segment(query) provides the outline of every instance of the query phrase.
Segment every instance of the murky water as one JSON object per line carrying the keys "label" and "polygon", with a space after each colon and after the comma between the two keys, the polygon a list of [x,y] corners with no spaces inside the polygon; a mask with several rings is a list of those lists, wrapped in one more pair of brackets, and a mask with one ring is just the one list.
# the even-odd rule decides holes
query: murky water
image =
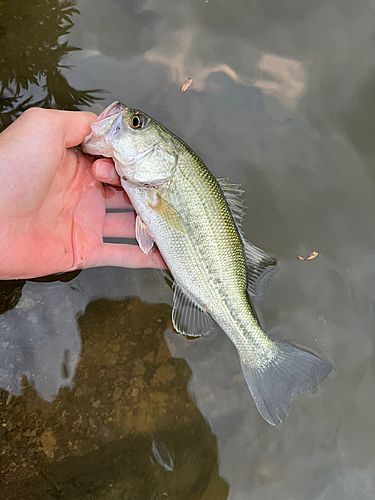
{"label": "murky water", "polygon": [[[280,428],[271,427],[259,416],[243,379],[236,351],[223,332],[204,340],[189,341],[170,330],[171,291],[157,271],[107,268],[83,271],[69,281],[2,283],[0,298],[1,450],[1,499],[112,499],[349,500],[375,499],[375,365],[374,361],[375,221],[375,143],[374,139],[375,1],[294,1],[152,0],[139,2],[120,0],[85,0],[60,2],[18,0],[0,5],[0,104],[2,128],[27,106],[35,104],[71,109],[90,109],[97,112],[116,98],[146,111],[182,137],[203,158],[215,176],[226,176],[244,186],[248,213],[243,226],[247,238],[276,257],[279,265],[270,296],[256,305],[268,333],[317,353],[332,364],[335,370],[317,390],[294,398],[290,413]],[[307,262],[298,260],[297,255],[307,256],[315,250],[319,257]],[[193,84],[183,94],[180,87],[190,77]],[[64,42],[81,50],[68,51]]]}

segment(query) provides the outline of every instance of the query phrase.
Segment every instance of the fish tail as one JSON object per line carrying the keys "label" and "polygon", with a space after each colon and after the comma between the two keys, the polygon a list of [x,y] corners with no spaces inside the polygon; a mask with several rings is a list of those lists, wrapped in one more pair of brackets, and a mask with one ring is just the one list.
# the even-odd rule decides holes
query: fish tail
{"label": "fish tail", "polygon": [[259,411],[265,420],[272,425],[280,425],[288,413],[293,395],[313,389],[331,372],[332,368],[329,364],[312,354],[281,341],[274,341],[273,345],[275,348],[273,357],[256,369],[252,363],[247,363],[245,359],[241,359],[242,371],[253,398]]}

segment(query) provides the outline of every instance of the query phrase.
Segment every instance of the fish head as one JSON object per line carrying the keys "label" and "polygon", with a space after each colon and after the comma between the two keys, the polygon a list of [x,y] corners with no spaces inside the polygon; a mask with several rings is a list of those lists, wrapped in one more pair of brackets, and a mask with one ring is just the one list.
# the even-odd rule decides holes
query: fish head
{"label": "fish head", "polygon": [[146,185],[162,185],[172,177],[177,163],[177,156],[175,148],[175,139],[172,134],[155,120],[141,111],[129,108],[117,101],[106,108],[96,120],[91,125],[92,133],[83,140],[82,147],[83,152],[94,155],[101,155],[113,158],[118,173],[122,179],[135,184]]}

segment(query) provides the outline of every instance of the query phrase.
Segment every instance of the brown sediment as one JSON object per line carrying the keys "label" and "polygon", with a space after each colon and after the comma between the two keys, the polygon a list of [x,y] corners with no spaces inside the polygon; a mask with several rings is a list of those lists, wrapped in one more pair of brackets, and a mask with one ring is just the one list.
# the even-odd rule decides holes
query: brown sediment
{"label": "brown sediment", "polygon": [[[89,499],[114,498],[121,493],[123,499],[138,498],[148,500],[157,494],[161,498],[200,498],[211,482],[220,484],[225,499],[227,486],[217,473],[216,440],[187,392],[187,386],[191,373],[185,361],[172,358],[162,334],[170,321],[171,308],[164,304],[148,305],[135,298],[122,301],[100,300],[89,304],[83,316],[78,319],[83,343],[82,354],[77,370],[74,388],[63,388],[52,403],[41,400],[30,386],[26,386],[23,397],[11,396],[0,390],[0,409],[2,420],[0,431],[0,456],[1,482],[0,499],[16,500],[85,498]],[[161,466],[150,461],[151,443],[154,438],[166,443],[175,454],[176,466],[173,473],[165,471]]]}

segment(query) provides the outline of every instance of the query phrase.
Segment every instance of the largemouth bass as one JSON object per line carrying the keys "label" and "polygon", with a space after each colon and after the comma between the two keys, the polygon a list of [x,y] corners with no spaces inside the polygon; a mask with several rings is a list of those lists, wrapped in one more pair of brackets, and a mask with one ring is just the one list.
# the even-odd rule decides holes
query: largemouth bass
{"label": "largemouth bass", "polygon": [[82,149],[85,153],[113,158],[121,182],[136,211],[136,238],[141,249],[148,254],[156,243],[174,279],[174,303],[172,319],[175,330],[185,335],[200,336],[209,334],[215,322],[223,329],[237,349],[245,379],[259,411],[265,420],[274,426],[280,424],[287,415],[293,395],[315,388],[331,371],[330,365],[316,356],[279,340],[269,337],[262,329],[252,309],[248,295],[256,296],[258,286],[267,272],[276,263],[272,257],[246,240],[240,228],[243,211],[239,186],[213,176],[202,161],[185,142],[142,111],[131,109],[115,101],[92,123],[92,133],[82,142]]}

